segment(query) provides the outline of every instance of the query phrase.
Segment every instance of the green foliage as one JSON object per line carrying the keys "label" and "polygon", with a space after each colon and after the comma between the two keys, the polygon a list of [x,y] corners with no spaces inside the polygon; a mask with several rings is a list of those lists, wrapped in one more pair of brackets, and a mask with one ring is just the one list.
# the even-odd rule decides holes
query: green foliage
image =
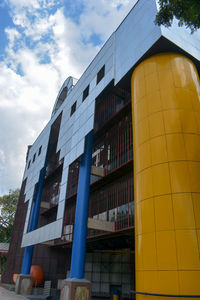
{"label": "green foliage", "polygon": [[[0,216],[0,242],[4,242],[8,241],[11,237],[14,221],[14,215],[10,217],[11,214],[16,211],[19,194],[19,189],[15,189],[17,190],[10,191],[8,195],[3,195],[5,196],[0,197],[0,209],[1,211]],[[7,255],[0,255],[0,274],[4,271],[6,263],[7,257]],[[2,226],[1,227],[1,223],[9,217],[6,223]]]}
{"label": "green foliage", "polygon": [[[0,224],[2,224],[3,220],[6,220],[12,213],[16,211],[19,194],[19,189],[17,189],[13,191],[11,190],[8,195],[3,195],[5,196],[0,197],[0,205],[1,211]],[[4,242],[8,240],[11,236],[14,220],[14,215],[10,217],[4,225],[0,227],[0,242]]]}
{"label": "green foliage", "polygon": [[2,207],[1,211],[1,215],[4,217],[8,217],[9,215],[15,211],[16,211],[17,203],[19,195],[19,189],[15,189],[17,190],[11,190],[8,195],[3,195],[5,196],[0,197],[0,207]]}
{"label": "green foliage", "polygon": [[160,25],[164,25],[168,27],[171,26],[171,25],[175,16],[179,21],[179,26],[185,25],[188,29],[189,27],[192,33],[193,32],[199,28],[200,28],[200,0],[158,0],[159,6],[160,4],[160,9],[156,16],[155,23],[155,24]]}

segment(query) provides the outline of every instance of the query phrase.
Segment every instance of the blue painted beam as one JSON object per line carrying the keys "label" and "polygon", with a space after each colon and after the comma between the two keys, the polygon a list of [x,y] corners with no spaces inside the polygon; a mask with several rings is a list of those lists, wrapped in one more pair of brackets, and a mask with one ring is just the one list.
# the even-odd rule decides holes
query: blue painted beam
{"label": "blue painted beam", "polygon": [[46,170],[46,163],[42,169],[41,169],[39,178],[37,192],[34,200],[33,205],[32,213],[29,226],[29,232],[33,231],[33,230],[37,229],[37,227],[39,216],[40,206],[42,195],[45,178]]}
{"label": "blue painted beam", "polygon": [[[42,169],[41,169],[39,178],[37,190],[35,194],[35,199],[34,197],[32,207],[30,221],[29,225],[28,232],[30,232],[36,229],[37,229],[38,220],[39,216],[40,206],[45,177],[46,171],[46,162],[44,166]],[[33,254],[34,246],[29,246],[25,248],[21,274],[30,274],[30,270],[32,262],[32,258]]]}
{"label": "blue painted beam", "polygon": [[87,227],[88,217],[89,191],[90,193],[90,179],[92,159],[92,150],[93,134],[93,130],[85,137],[85,151],[81,158],[81,162],[79,174],[78,189],[77,196],[76,209],[74,230],[73,239],[72,254],[71,263],[70,278],[74,278],[83,279],[84,275],[85,256],[86,248]]}
{"label": "blue painted beam", "polygon": [[25,248],[24,257],[22,267],[21,274],[30,274],[30,270],[31,266],[33,253],[34,247],[35,246],[29,246]]}

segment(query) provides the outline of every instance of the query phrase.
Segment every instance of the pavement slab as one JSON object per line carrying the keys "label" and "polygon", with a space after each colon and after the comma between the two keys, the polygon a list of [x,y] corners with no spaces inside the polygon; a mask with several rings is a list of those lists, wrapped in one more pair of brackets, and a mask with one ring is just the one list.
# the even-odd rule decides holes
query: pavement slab
{"label": "pavement slab", "polygon": [[15,292],[11,291],[8,290],[3,287],[0,287],[0,300],[26,300],[28,299],[24,296],[18,295],[16,295]]}

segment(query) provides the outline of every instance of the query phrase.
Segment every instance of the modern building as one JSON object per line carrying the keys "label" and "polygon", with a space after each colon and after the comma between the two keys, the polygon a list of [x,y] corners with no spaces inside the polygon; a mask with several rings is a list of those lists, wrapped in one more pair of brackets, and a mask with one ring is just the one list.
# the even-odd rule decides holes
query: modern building
{"label": "modern building", "polygon": [[[111,295],[114,289],[118,288],[123,299],[132,297],[131,291],[137,291],[138,297],[143,297],[142,293],[170,295],[200,295],[200,183],[200,105],[199,101],[200,35],[198,31],[191,34],[189,30],[178,26],[176,20],[170,28],[155,26],[154,21],[158,8],[156,0],[139,0],[116,30],[110,37],[78,81],[71,77],[66,79],[56,99],[51,118],[32,146],[28,150],[23,180],[8,257],[7,268],[3,277],[4,282],[11,282],[13,273],[21,273],[25,247],[34,246],[32,264],[40,265],[45,273],[45,278],[52,281],[55,288],[60,280],[69,276],[74,228],[78,181],[81,159],[84,154],[86,137],[93,131],[92,161],[88,215],[87,245],[84,277],[92,282],[92,296],[106,297]],[[37,229],[30,230],[30,217],[38,195],[38,189],[41,194]]]}

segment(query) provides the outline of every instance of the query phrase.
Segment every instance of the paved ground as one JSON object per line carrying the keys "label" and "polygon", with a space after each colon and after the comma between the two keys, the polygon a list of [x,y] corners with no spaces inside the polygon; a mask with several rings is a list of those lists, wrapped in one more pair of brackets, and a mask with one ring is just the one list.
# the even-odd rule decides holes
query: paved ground
{"label": "paved ground", "polygon": [[13,292],[6,289],[2,287],[0,287],[0,300],[23,300],[27,299],[26,297],[17,295]]}

